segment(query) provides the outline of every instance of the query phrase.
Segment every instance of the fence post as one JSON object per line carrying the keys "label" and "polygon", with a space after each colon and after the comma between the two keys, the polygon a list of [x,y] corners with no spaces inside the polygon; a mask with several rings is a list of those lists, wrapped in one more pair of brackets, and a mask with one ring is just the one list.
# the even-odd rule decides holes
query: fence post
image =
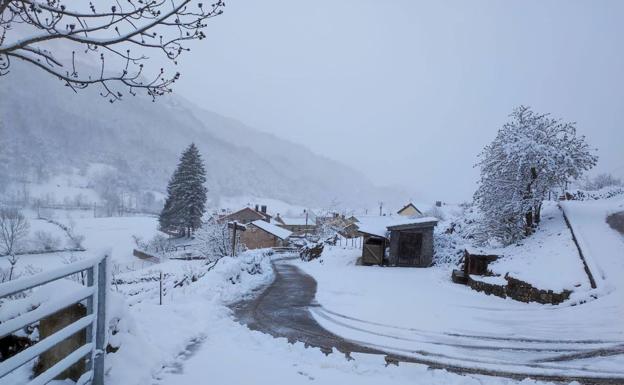
{"label": "fence post", "polygon": [[163,289],[162,275],[162,271],[161,270],[160,275],[159,283],[160,287],[159,290],[160,296],[159,305],[162,305]]}
{"label": "fence post", "polygon": [[104,385],[104,375],[105,339],[107,331],[106,328],[106,316],[105,312],[106,304],[107,276],[107,264],[108,256],[105,256],[98,265],[97,270],[98,274],[97,279],[97,306],[96,325],[95,348],[95,356],[93,365],[93,378],[92,385]]}

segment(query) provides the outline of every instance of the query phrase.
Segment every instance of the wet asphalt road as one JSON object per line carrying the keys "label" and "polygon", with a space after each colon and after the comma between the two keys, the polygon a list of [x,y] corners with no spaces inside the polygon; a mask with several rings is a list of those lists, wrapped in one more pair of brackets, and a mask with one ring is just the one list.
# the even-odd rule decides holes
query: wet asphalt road
{"label": "wet asphalt road", "polygon": [[383,352],[355,344],[333,334],[323,328],[316,322],[308,309],[316,305],[315,298],[317,283],[312,277],[304,273],[295,266],[288,264],[283,261],[274,262],[275,276],[274,282],[255,298],[238,303],[232,306],[237,320],[247,325],[250,329],[264,332],[277,337],[285,337],[291,342],[300,341],[307,345],[319,348],[328,354],[334,348],[344,353],[357,352],[383,354]]}

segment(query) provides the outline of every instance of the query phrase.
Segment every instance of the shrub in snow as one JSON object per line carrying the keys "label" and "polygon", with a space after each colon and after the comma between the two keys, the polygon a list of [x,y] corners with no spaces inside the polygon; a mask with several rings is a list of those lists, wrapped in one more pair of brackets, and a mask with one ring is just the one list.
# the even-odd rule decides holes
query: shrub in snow
{"label": "shrub in snow", "polygon": [[[198,242],[197,249],[200,255],[209,260],[216,260],[226,256],[232,255],[232,237],[227,223],[219,223],[213,217],[204,222],[200,228],[195,232],[195,238]],[[240,238],[237,238],[235,254],[238,255],[244,250],[244,245],[240,242]],[[240,231],[237,236],[240,237]]]}
{"label": "shrub in snow", "polygon": [[542,202],[551,190],[564,186],[571,179],[577,179],[596,164],[597,158],[586,142],[584,136],[577,135],[575,124],[562,122],[551,118],[546,114],[537,114],[528,107],[521,106],[512,112],[510,121],[499,130],[495,139],[483,151],[477,164],[481,170],[479,185],[474,197],[477,207],[483,212],[482,223],[484,232],[505,244],[509,244],[531,233],[535,225],[539,223]]}
{"label": "shrub in snow", "polygon": [[50,233],[42,230],[39,230],[34,233],[34,241],[37,246],[40,250],[50,251],[55,250],[59,248],[61,242],[59,238],[54,236]]}
{"label": "shrub in snow", "polygon": [[624,195],[624,187],[620,186],[608,186],[598,190],[594,191],[576,190],[565,191],[565,198],[568,200],[593,200],[608,199],[613,197],[618,196]]}
{"label": "shrub in snow", "polygon": [[592,178],[586,178],[581,186],[585,190],[593,191],[600,190],[606,187],[610,187],[614,186],[623,187],[624,185],[621,179],[617,178],[610,174],[604,173],[599,174]]}
{"label": "shrub in snow", "polygon": [[425,213],[426,216],[434,217],[441,221],[445,220],[445,216],[443,210],[439,207],[434,205],[428,210]]}
{"label": "shrub in snow", "polygon": [[319,242],[317,243],[309,243],[304,246],[300,251],[300,256],[301,260],[306,261],[310,261],[318,258],[322,255],[324,248],[324,242]]}

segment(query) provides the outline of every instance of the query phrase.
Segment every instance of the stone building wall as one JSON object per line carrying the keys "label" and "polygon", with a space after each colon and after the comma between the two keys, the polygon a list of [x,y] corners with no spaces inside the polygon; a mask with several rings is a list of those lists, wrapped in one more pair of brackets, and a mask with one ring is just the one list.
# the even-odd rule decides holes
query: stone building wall
{"label": "stone building wall", "polygon": [[282,244],[281,240],[275,236],[252,225],[247,226],[247,230],[241,233],[241,242],[249,249],[254,249],[276,247],[281,246]]}

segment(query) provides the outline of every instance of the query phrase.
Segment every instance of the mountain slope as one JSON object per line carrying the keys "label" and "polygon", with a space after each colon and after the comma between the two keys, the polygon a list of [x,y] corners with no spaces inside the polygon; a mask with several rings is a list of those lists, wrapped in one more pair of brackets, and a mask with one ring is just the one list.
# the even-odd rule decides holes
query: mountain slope
{"label": "mountain slope", "polygon": [[75,93],[56,80],[30,67],[20,67],[15,65],[10,75],[0,77],[0,159],[7,158],[3,180],[20,178],[29,180],[44,179],[72,167],[83,168],[94,162],[109,164],[117,169],[130,189],[163,191],[169,176],[176,164],[179,153],[192,141],[197,144],[204,158],[208,174],[208,186],[213,196],[252,195],[311,205],[323,205],[334,199],[357,206],[378,199],[383,193],[357,172],[339,163],[319,156],[303,147],[254,130],[237,121],[198,108],[182,98],[175,96],[160,97],[155,103],[144,98],[127,96],[123,101],[111,104],[99,96],[97,88],[91,88]]}

